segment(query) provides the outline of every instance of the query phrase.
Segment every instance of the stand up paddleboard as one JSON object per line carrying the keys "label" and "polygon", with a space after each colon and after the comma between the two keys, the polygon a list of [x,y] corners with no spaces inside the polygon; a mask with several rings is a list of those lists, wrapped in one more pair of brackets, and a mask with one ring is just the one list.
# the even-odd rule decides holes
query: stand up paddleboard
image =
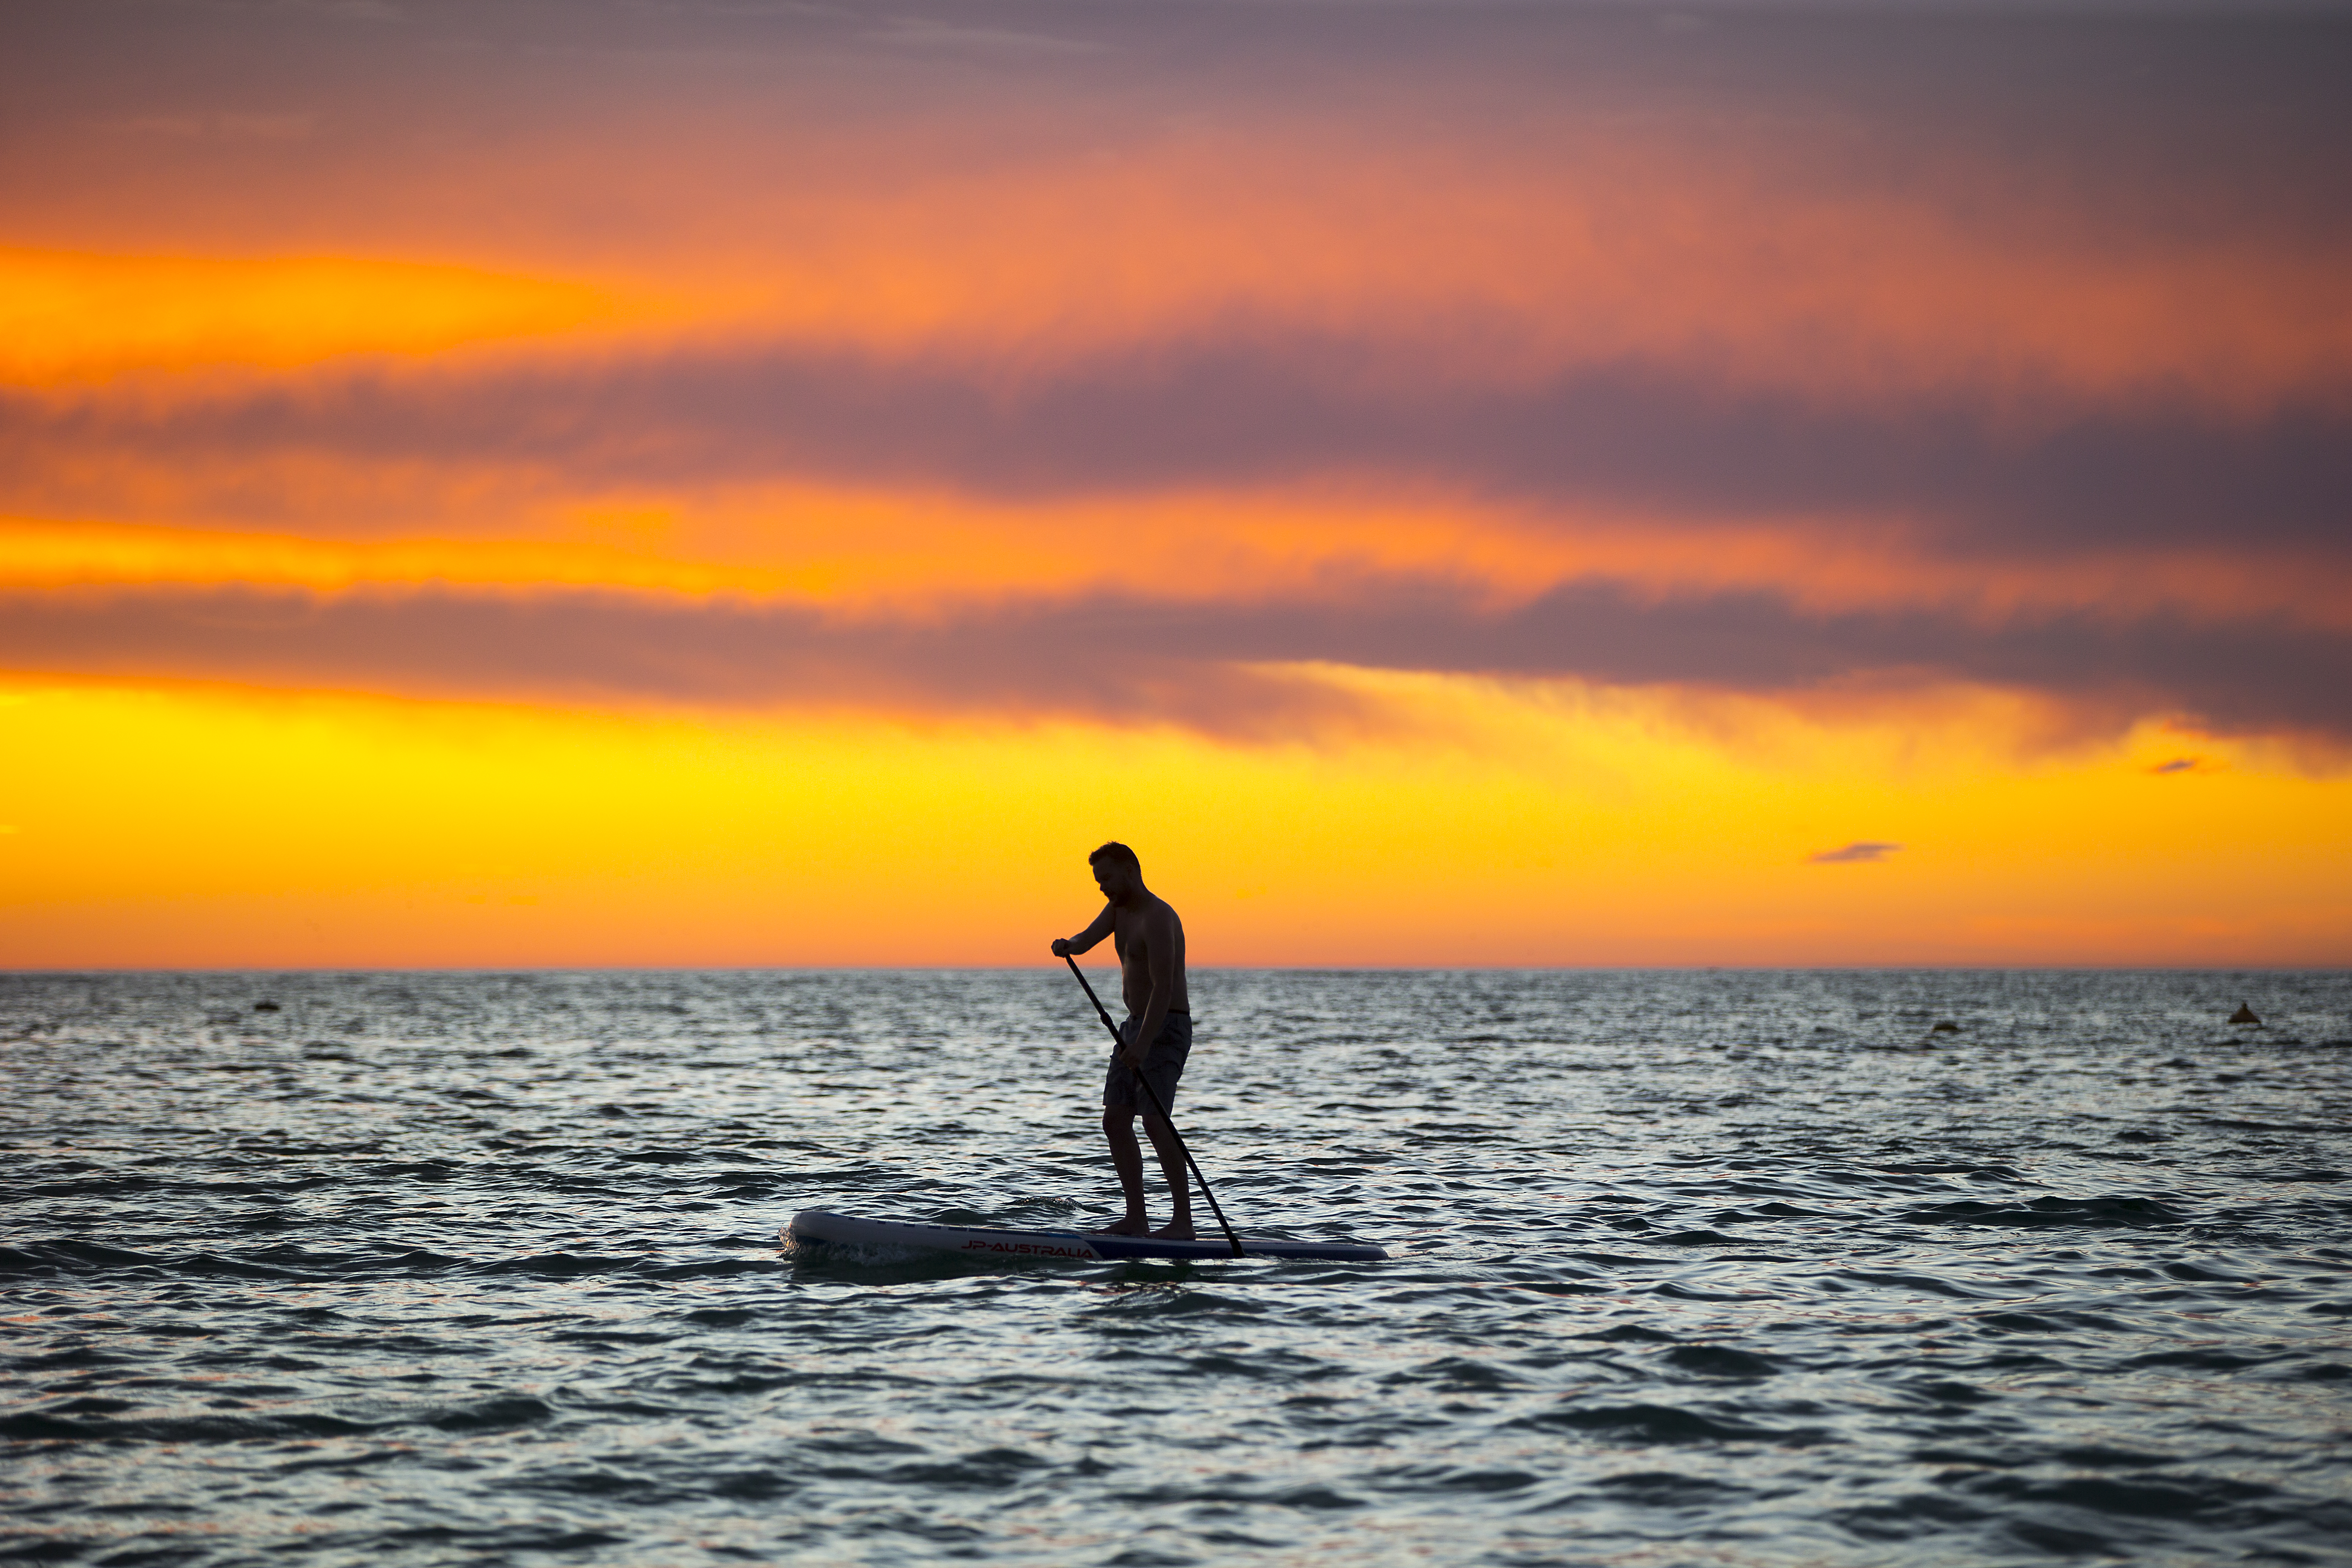
{"label": "stand up paddleboard", "polygon": [[[781,1235],[786,1246],[840,1245],[921,1251],[942,1251],[1011,1260],[1081,1261],[1152,1258],[1209,1261],[1233,1258],[1232,1246],[1223,1237],[1188,1241],[1075,1232],[982,1228],[866,1219],[818,1210],[804,1210],[796,1215]],[[1371,1261],[1389,1257],[1379,1246],[1299,1241],[1271,1237],[1240,1237],[1245,1257],[1332,1261]]]}

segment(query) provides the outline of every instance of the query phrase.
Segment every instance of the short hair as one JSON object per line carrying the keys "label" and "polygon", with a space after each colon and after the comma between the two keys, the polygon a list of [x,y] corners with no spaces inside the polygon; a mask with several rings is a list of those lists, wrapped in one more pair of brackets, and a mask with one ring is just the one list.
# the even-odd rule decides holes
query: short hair
{"label": "short hair", "polygon": [[1124,863],[1133,868],[1139,875],[1140,870],[1139,858],[1131,848],[1117,841],[1110,841],[1100,846],[1089,854],[1087,860],[1090,867],[1107,859]]}

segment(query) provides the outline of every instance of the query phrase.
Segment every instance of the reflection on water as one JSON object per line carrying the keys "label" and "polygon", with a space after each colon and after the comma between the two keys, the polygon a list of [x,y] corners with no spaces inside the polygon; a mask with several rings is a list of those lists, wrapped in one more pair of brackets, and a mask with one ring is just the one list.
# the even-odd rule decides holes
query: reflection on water
{"label": "reflection on water", "polygon": [[[2140,1561],[2352,1562],[2351,978],[2341,974],[1203,973],[1181,1121],[1236,1224],[1389,1246],[1390,1265],[1136,1264],[1022,1269],[932,1258],[782,1254],[775,1232],[796,1208],[1040,1226],[1108,1214],[1115,1194],[1095,1128],[1100,1029],[1061,973],[26,977],[0,979],[6,1167],[5,1489],[8,1551],[39,1562],[751,1562],[1906,1563],[2127,1554]],[[2224,1022],[2242,996],[2268,1023]]]}

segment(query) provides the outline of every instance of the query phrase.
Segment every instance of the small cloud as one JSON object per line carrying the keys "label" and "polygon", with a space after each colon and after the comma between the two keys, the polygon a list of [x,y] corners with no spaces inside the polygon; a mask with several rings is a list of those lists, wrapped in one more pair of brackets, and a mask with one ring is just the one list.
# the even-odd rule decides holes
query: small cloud
{"label": "small cloud", "polygon": [[1835,849],[1817,852],[1808,857],[1809,864],[1840,864],[1876,862],[1904,847],[1901,844],[1877,841],[1855,841]]}
{"label": "small cloud", "polygon": [[2149,767],[2147,771],[2151,774],[2159,776],[2190,773],[2208,773],[2219,771],[2218,765],[2202,757],[2190,756],[2171,759]]}

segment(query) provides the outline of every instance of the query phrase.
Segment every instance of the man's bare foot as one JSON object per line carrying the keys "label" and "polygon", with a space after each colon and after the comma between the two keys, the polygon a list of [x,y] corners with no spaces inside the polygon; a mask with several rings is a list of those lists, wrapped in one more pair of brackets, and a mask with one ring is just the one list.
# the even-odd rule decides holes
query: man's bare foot
{"label": "man's bare foot", "polygon": [[1127,1215],[1107,1226],[1097,1227],[1088,1233],[1115,1236],[1142,1236],[1150,1234],[1148,1220],[1132,1215]]}
{"label": "man's bare foot", "polygon": [[1189,1241],[1198,1239],[1190,1220],[1173,1222],[1150,1234],[1155,1238]]}

